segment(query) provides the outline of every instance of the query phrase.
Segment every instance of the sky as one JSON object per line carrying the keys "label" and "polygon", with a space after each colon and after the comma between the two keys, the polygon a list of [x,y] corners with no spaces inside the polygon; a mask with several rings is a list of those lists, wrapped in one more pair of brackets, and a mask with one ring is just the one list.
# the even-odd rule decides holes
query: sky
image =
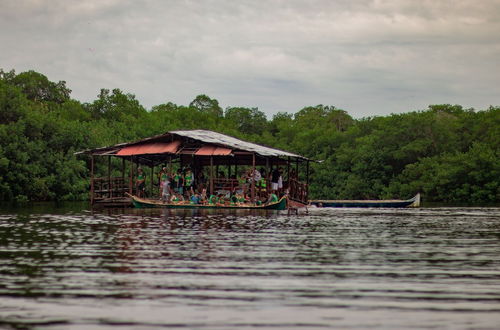
{"label": "sky", "polygon": [[222,107],[256,107],[270,117],[278,112],[294,113],[307,106],[328,105],[343,109],[356,118],[422,110],[433,104],[456,104],[481,110],[500,105],[500,0],[300,0],[77,0],[0,0],[0,69],[19,72],[34,70],[45,75],[52,81],[64,80],[72,92],[71,97],[86,103],[95,100],[101,88],[118,89],[133,94],[145,108],[169,102],[186,106],[200,93],[218,100]]}

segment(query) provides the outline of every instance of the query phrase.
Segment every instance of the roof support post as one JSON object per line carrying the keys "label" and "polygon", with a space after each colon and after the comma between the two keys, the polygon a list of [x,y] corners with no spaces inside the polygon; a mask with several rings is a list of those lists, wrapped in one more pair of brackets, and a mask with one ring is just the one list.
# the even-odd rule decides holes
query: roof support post
{"label": "roof support post", "polygon": [[122,197],[124,196],[124,190],[123,192],[125,185],[125,175],[126,169],[125,158],[122,158],[122,171],[121,180],[119,186],[119,196]]}
{"label": "roof support post", "polygon": [[296,174],[296,179],[298,183],[299,181],[299,161],[297,157],[296,162],[296,166],[295,170]]}
{"label": "roof support post", "polygon": [[94,203],[94,156],[92,153],[91,158],[91,171],[90,176],[91,174],[90,183],[90,195],[91,205],[95,204]]}
{"label": "roof support post", "polygon": [[111,174],[111,156],[108,156],[108,197],[111,198],[113,197],[112,191]]}
{"label": "roof support post", "polygon": [[153,198],[153,183],[154,179],[153,181],[154,171],[154,167],[155,166],[151,165],[151,172],[150,189],[150,197]]}
{"label": "roof support post", "polygon": [[266,183],[266,195],[268,195],[270,191],[270,183],[268,179],[269,177],[270,179],[271,170],[270,165],[269,158],[266,158],[266,177],[264,179]]}
{"label": "roof support post", "polygon": [[214,175],[213,170],[213,156],[210,156],[210,179],[209,177],[210,183],[210,195],[213,195],[214,193],[214,184],[213,179]]}
{"label": "roof support post", "polygon": [[287,157],[287,189],[290,194],[290,157]]}
{"label": "roof support post", "polygon": [[309,187],[310,171],[310,162],[311,161],[307,160],[306,165],[306,194],[305,198],[307,203],[309,191]]}
{"label": "roof support post", "polygon": [[255,201],[255,153],[253,153],[252,156],[252,168],[251,185],[251,202],[254,203]]}
{"label": "roof support post", "polygon": [[133,185],[134,167],[134,156],[132,156],[130,161],[131,163],[130,171],[129,176],[129,194],[133,194]]}

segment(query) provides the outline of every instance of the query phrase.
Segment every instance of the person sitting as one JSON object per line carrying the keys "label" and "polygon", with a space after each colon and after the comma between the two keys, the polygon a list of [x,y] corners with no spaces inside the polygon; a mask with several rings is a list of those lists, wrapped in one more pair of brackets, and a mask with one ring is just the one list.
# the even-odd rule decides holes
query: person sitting
{"label": "person sitting", "polygon": [[237,195],[235,194],[234,193],[231,197],[230,201],[230,205],[232,206],[236,206],[239,200],[238,199]]}
{"label": "person sitting", "polygon": [[209,196],[208,203],[212,205],[218,204],[216,203],[218,202],[217,195],[213,194]]}
{"label": "person sitting", "polygon": [[217,197],[217,201],[216,204],[220,206],[225,205],[226,203],[226,197],[225,199],[226,195],[223,193],[219,193]]}
{"label": "person sitting", "polygon": [[190,199],[188,200],[190,200],[190,204],[200,204],[200,197],[198,193],[194,193],[196,194],[191,195]]}
{"label": "person sitting", "polygon": [[270,194],[268,200],[267,199],[267,204],[275,203],[279,200],[277,195],[274,192]]}
{"label": "person sitting", "polygon": [[172,193],[171,202],[178,204],[176,203],[180,203],[184,201],[184,199],[182,195],[178,193],[174,193],[173,195]]}
{"label": "person sitting", "polygon": [[244,196],[243,194],[236,194],[237,200],[237,204],[240,205],[245,204],[247,201]]}
{"label": "person sitting", "polygon": [[207,197],[207,193],[205,188],[203,188],[201,193],[200,196],[200,203],[202,204],[206,204],[208,202]]}

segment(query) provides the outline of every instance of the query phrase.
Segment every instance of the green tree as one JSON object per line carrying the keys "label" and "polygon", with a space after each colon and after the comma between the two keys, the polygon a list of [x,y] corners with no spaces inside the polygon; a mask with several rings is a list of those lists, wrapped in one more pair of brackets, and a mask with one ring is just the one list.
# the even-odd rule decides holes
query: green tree
{"label": "green tree", "polygon": [[258,135],[262,134],[267,128],[267,119],[265,113],[264,113],[256,108],[232,107],[228,107],[225,112],[225,119],[231,122],[236,128],[240,132],[244,134],[251,135],[255,134]]}
{"label": "green tree", "polygon": [[212,99],[206,95],[202,94],[197,96],[196,97],[188,106],[196,109],[203,113],[206,113],[211,114],[217,117],[218,118],[222,118],[223,116],[223,111],[218,102],[216,99]]}

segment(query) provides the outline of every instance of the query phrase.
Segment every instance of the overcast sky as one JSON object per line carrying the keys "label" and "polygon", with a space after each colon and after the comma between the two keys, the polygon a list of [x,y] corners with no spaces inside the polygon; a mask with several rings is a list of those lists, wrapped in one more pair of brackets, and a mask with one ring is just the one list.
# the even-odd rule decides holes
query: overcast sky
{"label": "overcast sky", "polygon": [[258,107],[270,117],[278,111],[295,112],[306,106],[319,104],[332,105],[345,110],[355,118],[424,109],[429,105],[448,103],[483,109],[491,105],[500,105],[500,0],[388,0],[303,0],[264,1],[220,0],[201,1],[135,0],[0,0],[0,68],[7,70],[15,69],[17,73],[31,69],[46,75],[52,81],[65,80],[74,98],[84,102],[95,101],[101,88],[119,88],[134,95],[148,109],[154,105],[170,102],[186,106],[199,94],[205,94],[218,100],[223,108],[230,106]]}

